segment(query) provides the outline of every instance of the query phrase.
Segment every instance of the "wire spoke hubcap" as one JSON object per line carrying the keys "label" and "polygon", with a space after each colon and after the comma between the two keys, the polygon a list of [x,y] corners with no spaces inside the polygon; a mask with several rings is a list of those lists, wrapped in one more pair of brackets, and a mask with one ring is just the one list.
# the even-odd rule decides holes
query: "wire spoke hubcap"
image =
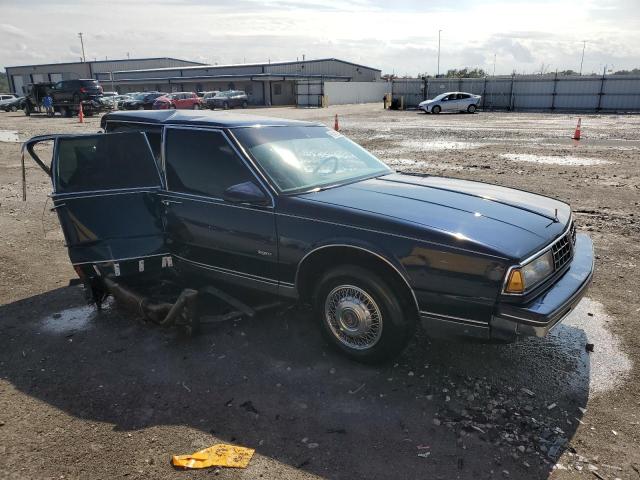
{"label": "wire spoke hubcap", "polygon": [[325,320],[334,336],[342,343],[351,348],[362,350],[373,347],[380,339],[382,332],[382,316],[379,308],[371,296],[363,290],[355,286],[349,285],[341,285],[334,288],[328,295],[325,302]]}

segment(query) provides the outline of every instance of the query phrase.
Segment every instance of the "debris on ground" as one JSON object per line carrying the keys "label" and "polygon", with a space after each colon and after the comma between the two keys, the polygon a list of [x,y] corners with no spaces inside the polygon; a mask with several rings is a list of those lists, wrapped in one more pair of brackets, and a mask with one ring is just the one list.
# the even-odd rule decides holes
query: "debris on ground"
{"label": "debris on ground", "polygon": [[196,452],[189,455],[174,455],[172,458],[172,466],[187,469],[198,469],[212,467],[246,468],[248,465],[255,451],[254,449],[225,444],[218,444]]}

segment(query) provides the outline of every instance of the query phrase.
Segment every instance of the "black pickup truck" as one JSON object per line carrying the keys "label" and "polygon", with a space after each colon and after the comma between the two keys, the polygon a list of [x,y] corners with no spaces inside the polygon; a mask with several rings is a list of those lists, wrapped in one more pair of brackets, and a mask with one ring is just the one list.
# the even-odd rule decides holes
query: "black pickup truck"
{"label": "black pickup truck", "polygon": [[53,106],[54,112],[58,112],[64,116],[71,116],[78,113],[82,104],[84,114],[89,115],[97,112],[103,107],[98,98],[102,95],[103,90],[96,79],[77,79],[75,80],[65,80],[55,83],[48,82],[29,84],[25,89],[25,98],[24,111],[27,116],[34,112],[40,112],[43,100],[45,96],[50,95],[53,100]]}

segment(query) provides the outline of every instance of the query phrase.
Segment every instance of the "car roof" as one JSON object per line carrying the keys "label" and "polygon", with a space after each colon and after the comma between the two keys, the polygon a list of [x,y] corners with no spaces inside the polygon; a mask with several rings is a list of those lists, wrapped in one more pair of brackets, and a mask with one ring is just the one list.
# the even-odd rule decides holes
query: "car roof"
{"label": "car roof", "polygon": [[222,112],[198,110],[146,110],[142,111],[119,111],[106,114],[102,119],[102,126],[106,125],[106,121],[120,121],[140,123],[162,124],[172,124],[216,127],[225,128],[262,126],[325,126],[319,123],[259,116],[229,112]]}

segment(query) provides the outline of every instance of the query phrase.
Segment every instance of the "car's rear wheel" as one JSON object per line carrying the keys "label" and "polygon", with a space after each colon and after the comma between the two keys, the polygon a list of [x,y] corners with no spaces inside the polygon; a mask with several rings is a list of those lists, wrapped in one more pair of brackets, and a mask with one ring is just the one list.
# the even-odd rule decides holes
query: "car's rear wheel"
{"label": "car's rear wheel", "polygon": [[200,107],[199,104],[195,103],[193,106],[193,110],[199,110]]}
{"label": "car's rear wheel", "polygon": [[472,104],[473,105],[469,105],[467,109],[467,112],[472,114],[475,113],[476,109],[477,109],[476,105]]}
{"label": "car's rear wheel", "polygon": [[432,106],[431,112],[435,114],[439,114],[441,111],[441,107],[437,105],[433,107]]}
{"label": "car's rear wheel", "polygon": [[172,104],[170,104],[169,107],[169,109],[176,109],[176,105]]}
{"label": "car's rear wheel", "polygon": [[246,109],[248,105],[247,101],[243,101],[242,106],[242,108]]}
{"label": "car's rear wheel", "polygon": [[388,360],[402,351],[413,334],[415,327],[415,317],[404,309],[400,298],[392,283],[387,282],[373,272],[355,265],[346,265],[329,270],[322,277],[314,293],[314,309],[322,328],[323,333],[333,346],[357,361],[372,363]]}
{"label": "car's rear wheel", "polygon": [[17,111],[17,107],[14,105],[10,107],[11,112],[15,112]]}
{"label": "car's rear wheel", "polygon": [[139,110],[144,110],[144,106],[142,105],[140,105],[136,108]]}

